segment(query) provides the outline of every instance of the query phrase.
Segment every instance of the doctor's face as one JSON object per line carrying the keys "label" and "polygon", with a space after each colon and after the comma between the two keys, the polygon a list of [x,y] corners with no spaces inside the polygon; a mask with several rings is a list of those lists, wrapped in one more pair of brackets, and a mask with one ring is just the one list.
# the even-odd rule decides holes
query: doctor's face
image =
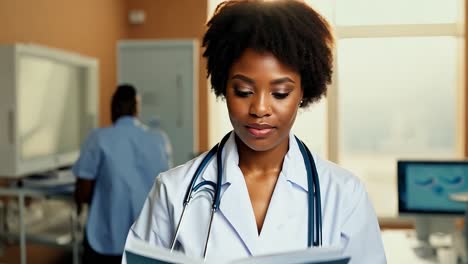
{"label": "doctor's face", "polygon": [[290,130],[295,120],[298,108],[303,95],[300,76],[298,72],[283,64],[270,53],[259,53],[251,49],[246,49],[239,59],[233,63],[229,73],[226,89],[226,98],[230,119],[236,134],[246,146],[257,151],[265,151],[273,149],[282,143],[287,144]]}

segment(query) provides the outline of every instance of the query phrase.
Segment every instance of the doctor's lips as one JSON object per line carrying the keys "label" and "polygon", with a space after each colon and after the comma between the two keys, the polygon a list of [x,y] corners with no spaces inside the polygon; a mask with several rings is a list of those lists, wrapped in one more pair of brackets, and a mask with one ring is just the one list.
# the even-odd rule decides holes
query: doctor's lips
{"label": "doctor's lips", "polygon": [[264,124],[253,123],[249,124],[246,127],[250,134],[254,136],[255,137],[264,137],[268,135],[274,128],[274,127],[268,124]]}

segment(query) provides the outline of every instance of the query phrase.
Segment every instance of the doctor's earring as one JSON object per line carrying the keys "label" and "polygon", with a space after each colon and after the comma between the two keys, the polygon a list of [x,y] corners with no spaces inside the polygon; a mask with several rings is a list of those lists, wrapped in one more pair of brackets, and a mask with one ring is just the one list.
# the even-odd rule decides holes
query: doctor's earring
{"label": "doctor's earring", "polygon": [[298,105],[300,108],[303,104],[303,100],[301,99],[300,103]]}

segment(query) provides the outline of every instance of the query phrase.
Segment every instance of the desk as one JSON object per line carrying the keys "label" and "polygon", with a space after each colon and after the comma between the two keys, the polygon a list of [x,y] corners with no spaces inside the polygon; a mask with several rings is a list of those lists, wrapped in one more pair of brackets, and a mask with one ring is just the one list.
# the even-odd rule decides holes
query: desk
{"label": "desk", "polygon": [[[462,192],[464,193],[453,193],[449,196],[451,200],[459,202],[466,204],[465,205],[464,229],[464,233],[465,241],[468,241],[468,193],[466,192]],[[465,247],[464,249],[467,254],[468,252],[468,243],[465,243]]]}
{"label": "desk", "polygon": [[383,242],[388,264],[409,263],[415,264],[434,263],[438,263],[437,258],[429,259],[424,259],[417,256],[413,250],[413,249],[417,244],[414,231],[410,230],[390,230],[386,231],[382,231],[382,236]]}
{"label": "desk", "polygon": [[[38,198],[47,198],[67,200],[73,200],[73,189],[51,188],[42,188],[20,187],[4,187],[0,189],[0,196],[9,196],[18,198],[19,221],[19,225],[20,259],[21,264],[27,264],[26,247],[26,243],[27,235],[26,237],[25,212],[25,197]],[[79,264],[79,244],[80,242],[78,238],[78,223],[76,214],[76,210],[72,210],[71,219],[71,233],[73,253],[73,264]]]}
{"label": "desk", "polygon": [[[424,258],[420,257],[415,253],[414,249],[421,243],[417,241],[415,231],[413,230],[382,230],[382,236],[383,242],[388,264],[394,264],[407,263],[416,264],[441,263],[436,255],[430,257]],[[452,248],[454,255],[456,250]]]}

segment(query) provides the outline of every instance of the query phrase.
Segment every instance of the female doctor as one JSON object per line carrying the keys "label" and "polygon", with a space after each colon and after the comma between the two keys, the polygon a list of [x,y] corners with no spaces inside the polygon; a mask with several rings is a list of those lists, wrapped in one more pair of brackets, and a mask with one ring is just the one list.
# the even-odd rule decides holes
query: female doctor
{"label": "female doctor", "polygon": [[[211,78],[211,85],[216,95],[225,98],[233,130],[217,148],[158,176],[138,219],[129,232],[127,240],[137,238],[155,245],[181,251],[190,256],[204,257],[208,260],[218,259],[229,260],[255,255],[303,249],[309,246],[342,246],[346,255],[351,256],[351,263],[386,263],[377,219],[363,184],[348,171],[313,154],[308,159],[305,147],[291,132],[298,109],[303,108],[317,101],[324,95],[331,80],[333,38],[328,24],[318,13],[300,1],[265,1],[245,0],[226,2],[220,5],[207,25],[208,29],[203,40],[208,74]],[[311,169],[317,174],[317,180],[311,184]],[[193,197],[186,207],[187,197]],[[201,171],[193,181],[197,170]]]}

